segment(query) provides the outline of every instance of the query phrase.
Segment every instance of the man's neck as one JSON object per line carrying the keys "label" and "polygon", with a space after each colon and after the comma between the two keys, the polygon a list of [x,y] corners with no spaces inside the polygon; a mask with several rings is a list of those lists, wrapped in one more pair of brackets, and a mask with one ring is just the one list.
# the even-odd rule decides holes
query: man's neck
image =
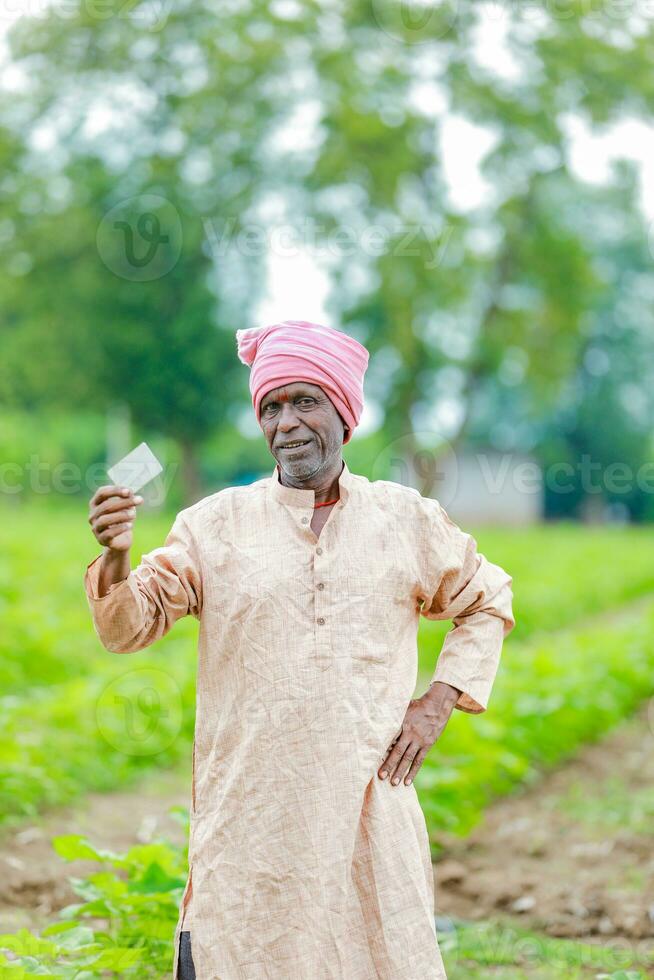
{"label": "man's neck", "polygon": [[311,478],[304,482],[300,482],[292,483],[287,481],[286,476],[277,464],[278,478],[282,485],[298,489],[309,489],[314,490],[315,496],[315,503],[322,503],[329,500],[338,500],[340,495],[339,479],[343,469],[344,462],[341,457],[338,462],[335,476],[333,473],[322,479],[316,478]]}

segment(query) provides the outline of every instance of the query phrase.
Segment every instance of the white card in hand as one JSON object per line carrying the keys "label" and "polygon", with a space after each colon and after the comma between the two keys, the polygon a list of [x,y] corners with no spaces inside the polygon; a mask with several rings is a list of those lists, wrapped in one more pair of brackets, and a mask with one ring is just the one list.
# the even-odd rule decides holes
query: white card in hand
{"label": "white card in hand", "polygon": [[126,487],[136,492],[155,477],[164,469],[145,442],[142,443],[111,467],[107,471],[113,485]]}

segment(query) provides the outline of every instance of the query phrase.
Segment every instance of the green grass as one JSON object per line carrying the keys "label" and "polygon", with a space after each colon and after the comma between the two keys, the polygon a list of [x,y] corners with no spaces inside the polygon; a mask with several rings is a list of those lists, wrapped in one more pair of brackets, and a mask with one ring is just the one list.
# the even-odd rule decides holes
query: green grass
{"label": "green grass", "polygon": [[[64,507],[54,523],[47,508],[32,506],[15,511],[4,505],[4,546],[0,555],[0,679],[2,726],[0,733],[0,824],[13,823],[51,806],[66,802],[88,790],[106,790],[135,783],[144,769],[172,766],[180,759],[189,757],[195,716],[195,683],[198,624],[191,616],[179,621],[168,635],[136,657],[107,652],[95,633],[83,586],[85,568],[102,550],[92,535],[85,516]],[[117,703],[111,711],[112,683],[149,667],[164,710],[175,728],[172,738],[147,746],[145,754],[130,738],[116,731],[124,719]],[[136,565],[139,555],[162,543],[172,521],[167,515],[147,516],[136,530],[132,564]],[[97,710],[105,705],[101,726]],[[166,735],[166,722],[160,720],[161,734]]]}
{"label": "green grass", "polygon": [[[26,688],[55,684],[95,672],[107,655],[93,631],[81,581],[87,564],[102,551],[89,529],[86,510],[75,511],[70,504],[54,512],[51,504],[30,503],[16,508],[4,502],[0,506],[3,535],[0,556],[0,613],[4,625],[0,638],[0,690],[6,693],[16,691],[24,695]],[[569,524],[528,529],[487,529],[477,532],[478,547],[491,560],[503,566],[513,577],[516,623],[510,642],[526,639],[539,630],[552,631],[590,615],[654,591],[654,528],[596,529]],[[142,513],[136,525],[132,562],[134,566],[141,554],[161,544],[175,515]],[[420,620],[421,671],[430,676],[448,624]],[[166,636],[156,648],[157,656],[172,639]],[[186,624],[178,622],[173,633],[179,633]]]}
{"label": "green grass", "polygon": [[[33,505],[15,510],[5,504],[0,509],[0,519],[3,524],[3,544],[0,554],[0,615],[4,624],[0,636],[0,689],[5,693],[18,692],[22,697],[33,688],[48,687],[95,674],[112,658],[103,647],[94,632],[83,586],[85,567],[103,550],[92,535],[85,511],[77,514],[66,508],[55,516],[45,508]],[[171,516],[148,514],[136,525],[132,564],[136,565],[141,554],[161,544],[172,523]],[[190,621],[181,621],[174,633],[187,639],[183,646],[188,647]],[[156,648],[157,656],[175,642],[173,633]]]}
{"label": "green grass", "polygon": [[439,741],[434,745],[418,773],[415,783],[434,843],[441,830],[464,833],[474,825],[490,800],[538,778],[540,772],[574,754],[584,743],[597,740],[651,694],[654,671],[654,600],[643,608],[623,613],[613,625],[589,625],[536,636],[531,642],[506,645],[488,712],[474,718],[456,711]]}
{"label": "green grass", "polygon": [[596,786],[596,793],[592,799],[579,787],[573,787],[557,802],[563,812],[601,838],[618,830],[625,833],[650,835],[654,824],[654,786],[644,786],[637,789],[627,785],[617,772],[615,775]]}
{"label": "green grass", "polygon": [[[160,699],[157,724],[157,742],[144,747],[125,730],[125,718],[119,703],[113,705],[107,695],[113,680],[129,681],[133,671],[144,667],[117,658],[96,676],[67,682],[53,691],[34,691],[24,700],[0,699],[4,727],[0,735],[0,823],[14,824],[51,806],[70,802],[87,791],[103,791],[136,785],[143,771],[156,767],[171,767],[183,758],[190,759],[194,720],[194,675],[188,657],[177,664],[170,654],[154,663],[150,660],[147,665],[155,670],[147,676],[160,685]],[[108,713],[99,726],[96,707],[108,702]],[[177,708],[178,700],[181,705],[181,715]]]}
{"label": "green grass", "polygon": [[[490,561],[501,566],[512,576],[516,625],[511,635],[511,642],[524,641],[540,631],[553,632],[602,611],[613,609],[640,597],[654,592],[654,526],[624,527],[586,527],[571,523],[558,523],[526,529],[490,528],[477,530],[466,528],[476,538],[479,550]],[[420,635],[421,657],[420,662],[421,672],[427,676],[432,675],[436,656],[449,624],[429,621],[421,617]]]}
{"label": "green grass", "polygon": [[[0,505],[4,541],[0,554],[0,684],[3,725],[0,737],[0,823],[15,822],[86,792],[133,785],[145,769],[171,766],[189,756],[193,730],[198,623],[189,616],[152,647],[135,655],[113,655],[103,648],[94,631],[83,587],[84,568],[101,550],[88,528],[86,509],[77,511],[69,503],[58,511],[49,504]],[[513,574],[517,627],[505,645],[500,671],[487,714],[474,718],[457,712],[417,776],[416,785],[434,838],[441,829],[464,831],[476,821],[490,799],[536,777],[538,768],[556,763],[624,717],[649,693],[654,662],[654,621],[651,609],[638,608],[608,625],[593,625],[593,617],[654,591],[654,529],[591,529],[570,525],[528,529],[478,531],[479,550]],[[161,725],[162,742],[145,746],[145,752],[119,728],[124,722],[118,707],[99,718],[97,708],[110,701],[111,685],[147,667],[158,671],[153,685],[170,722]],[[143,513],[136,527],[132,562],[163,541],[173,517]],[[419,637],[421,677],[430,676],[448,625],[421,620]]]}
{"label": "green grass", "polygon": [[[480,530],[476,535],[481,552],[513,574],[517,627],[507,642],[488,713],[477,717],[456,713],[419,773],[416,784],[436,852],[441,831],[466,832],[493,798],[536,780],[543,768],[551,767],[612,727],[650,694],[654,665],[654,603],[645,598],[654,591],[653,529],[592,529],[560,525],[519,531]],[[153,647],[136,656],[108,654],[95,635],[83,588],[84,568],[100,551],[81,512],[34,505],[18,510],[4,506],[4,545],[0,555],[0,612],[5,627],[0,638],[0,680],[3,727],[0,736],[0,821],[15,822],[87,792],[135,785],[146,768],[169,767],[190,754],[194,717],[197,622],[187,617]],[[160,841],[118,856],[96,851],[103,869],[74,884],[80,900],[38,937],[23,932],[0,940],[0,948],[22,953],[19,961],[0,963],[0,975],[16,980],[36,974],[67,978],[77,976],[166,977],[172,961],[171,940],[186,874],[186,852]],[[449,980],[541,978],[567,980],[590,977],[635,980],[652,974],[652,961],[643,949],[592,945],[551,939],[497,922],[439,931]],[[148,667],[152,686],[158,692],[157,741],[145,744],[127,734],[118,708],[112,711],[114,682],[126,683]],[[161,543],[173,520],[168,515],[144,515],[137,526],[133,559]],[[422,620],[419,637],[421,678],[430,677],[447,625]],[[613,813],[587,817],[616,827],[630,816],[643,830],[652,817],[651,794],[644,789],[642,798]],[[69,836],[56,845],[63,857],[75,858],[86,845]],[[566,804],[573,813],[584,806],[573,794]],[[643,596],[645,601],[630,608],[627,603]]]}
{"label": "green grass", "polygon": [[635,943],[629,948],[622,942],[612,945],[598,945],[555,939],[496,922],[476,925],[460,925],[451,931],[438,936],[449,980],[480,980],[490,977],[500,980],[578,980],[589,977],[616,980],[642,980],[651,974],[654,958],[652,947]]}

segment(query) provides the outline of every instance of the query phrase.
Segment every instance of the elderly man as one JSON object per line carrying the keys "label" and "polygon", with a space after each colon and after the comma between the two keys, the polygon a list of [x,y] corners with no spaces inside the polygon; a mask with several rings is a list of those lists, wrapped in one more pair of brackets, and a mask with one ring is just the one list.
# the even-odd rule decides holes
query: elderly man
{"label": "elderly man", "polygon": [[[143,556],[137,568],[130,571],[131,528],[138,499],[107,486],[94,494],[89,521],[105,551],[86,567],[85,586],[96,632],[107,649],[118,652],[139,651],[164,635],[178,618],[190,613],[200,621],[188,877],[175,934],[173,978],[207,980],[434,980],[445,977],[434,925],[434,891],[428,833],[412,780],[455,707],[474,714],[485,710],[505,636],[513,626],[511,577],[476,551],[476,541],[453,524],[439,503],[406,486],[353,474],[340,456],[360,418],[368,350],[343,332],[308,322],[288,321],[259,329],[237,330],[238,357],[249,366],[254,410],[276,463],[271,475],[246,486],[228,487],[179,512],[164,545]],[[427,693],[412,701],[417,675],[417,633],[420,616],[452,622]]]}

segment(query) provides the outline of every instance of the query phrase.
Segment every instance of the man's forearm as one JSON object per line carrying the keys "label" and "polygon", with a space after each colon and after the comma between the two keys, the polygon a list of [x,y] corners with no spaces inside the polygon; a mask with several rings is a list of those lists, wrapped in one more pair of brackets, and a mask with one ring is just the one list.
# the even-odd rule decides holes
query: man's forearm
{"label": "man's forearm", "polygon": [[105,548],[101,561],[97,583],[98,587],[98,597],[104,597],[108,593],[111,586],[124,580],[128,577],[131,569],[130,556],[130,551],[116,551],[110,548]]}
{"label": "man's forearm", "polygon": [[437,707],[446,707],[455,705],[461,693],[458,689],[442,681],[433,681],[425,693],[424,699],[431,702]]}

